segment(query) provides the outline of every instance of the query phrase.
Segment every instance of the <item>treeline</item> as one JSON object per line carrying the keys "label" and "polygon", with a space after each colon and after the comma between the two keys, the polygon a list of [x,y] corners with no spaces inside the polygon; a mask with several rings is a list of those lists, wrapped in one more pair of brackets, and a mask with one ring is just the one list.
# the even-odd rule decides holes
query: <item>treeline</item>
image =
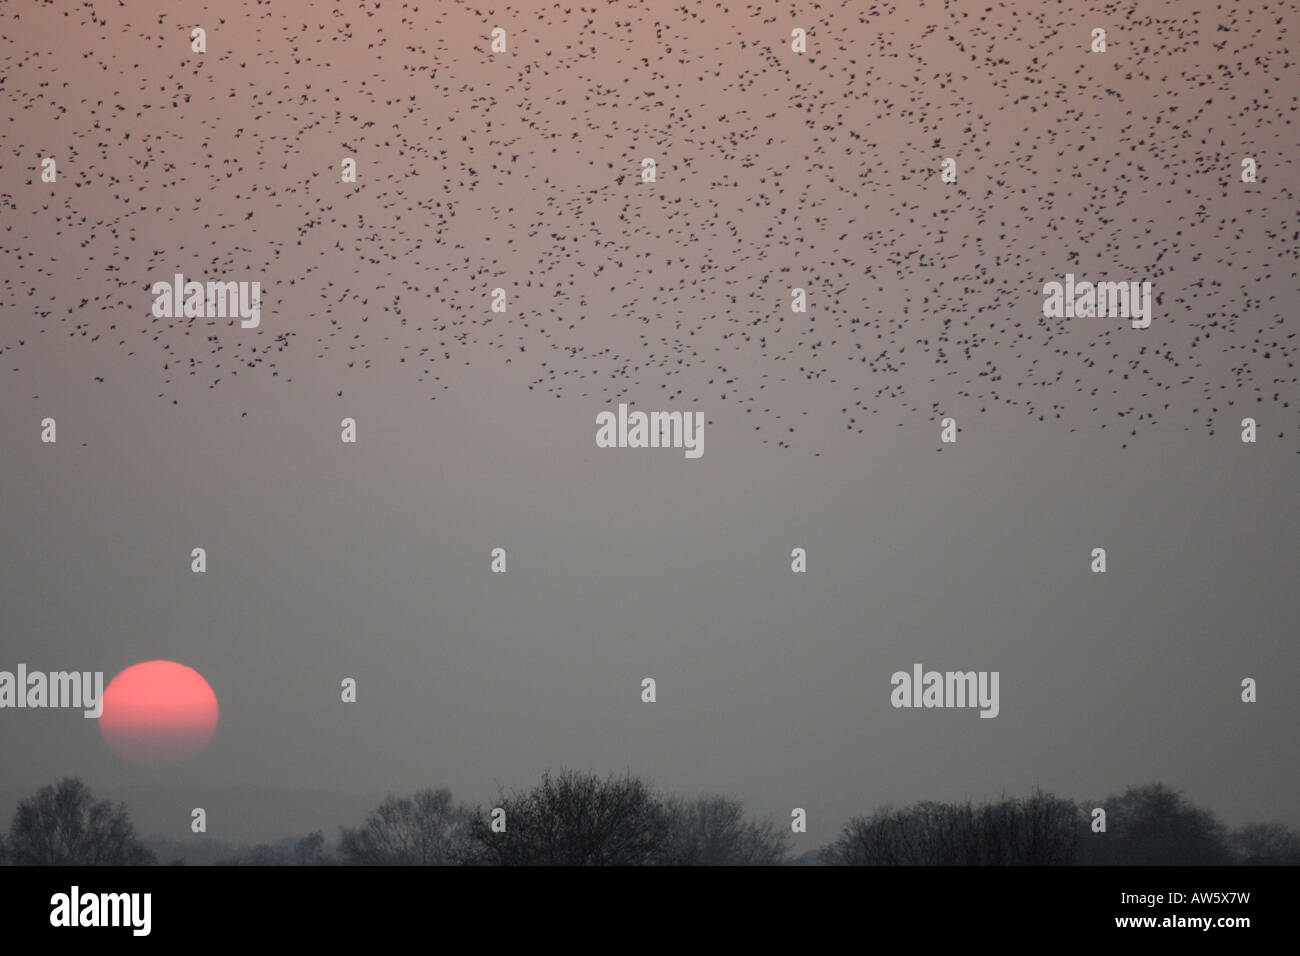
{"label": "treeline", "polygon": [[822,854],[825,863],[844,865],[1032,865],[1300,865],[1300,832],[1280,824],[1251,824],[1231,831],[1213,814],[1163,784],[1153,783],[1099,800],[1077,803],[1039,791],[1026,798],[1008,798],[979,804],[922,802],[902,809],[883,808],[868,816],[853,818]]}
{"label": "treeline", "polygon": [[[890,866],[1089,865],[1300,865],[1300,832],[1280,824],[1253,824],[1230,830],[1213,813],[1160,783],[1133,788],[1101,800],[1078,803],[1038,791],[1027,797],[963,803],[923,802],[899,809],[884,807],[849,821],[829,845],[793,856],[796,843],[788,824],[752,818],[739,800],[724,796],[684,797],[662,793],[640,778],[560,771],[527,790],[500,793],[491,807],[472,807],[455,801],[449,789],[425,789],[406,797],[388,796],[355,827],[343,826],[332,844],[321,831],[221,853],[210,861],[226,865],[290,866],[353,865],[394,866],[477,865],[776,865],[795,863]],[[83,782],[70,778],[45,788],[19,806],[6,835],[0,838],[0,862],[11,865],[141,865],[184,862],[185,845],[160,838],[151,848],[135,834],[125,805],[96,800]],[[1105,810],[1105,830],[1100,830],[1097,809]]]}
{"label": "treeline", "polygon": [[[532,790],[501,793],[491,809],[474,808],[455,802],[449,789],[424,789],[408,797],[389,796],[357,827],[342,827],[337,845],[315,861],[354,865],[405,866],[455,865],[777,865],[789,860],[791,837],[772,822],[747,818],[741,801],[720,795],[686,799],[660,793],[644,781],[629,775],[606,778],[564,770],[554,775],[547,773]],[[265,861],[265,848],[256,847],[225,862],[239,864]],[[307,839],[323,842],[318,832]]]}

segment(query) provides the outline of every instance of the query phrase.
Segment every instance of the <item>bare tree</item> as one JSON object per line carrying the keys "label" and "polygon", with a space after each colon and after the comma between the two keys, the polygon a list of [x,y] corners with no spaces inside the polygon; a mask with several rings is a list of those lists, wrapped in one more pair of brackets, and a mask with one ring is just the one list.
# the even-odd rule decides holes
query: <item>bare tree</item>
{"label": "bare tree", "polygon": [[668,798],[664,805],[668,821],[667,840],[660,853],[660,862],[670,865],[776,865],[785,862],[788,854],[787,835],[770,821],[746,820],[742,801],[727,796],[703,796],[692,800],[675,797]]}
{"label": "bare tree", "polygon": [[1244,865],[1300,865],[1300,833],[1280,823],[1257,823],[1244,826],[1230,834],[1230,844],[1235,862]]}
{"label": "bare tree", "polygon": [[407,799],[389,795],[358,829],[343,828],[339,847],[343,862],[356,865],[395,865],[418,866],[449,865],[464,859],[471,813],[463,807],[454,803],[451,792],[445,789],[423,789]]}
{"label": "bare tree", "polygon": [[287,837],[271,842],[242,847],[232,853],[227,853],[214,862],[219,866],[312,866],[329,865],[334,862],[328,854],[322,831],[315,831],[302,837]]}
{"label": "bare tree", "polygon": [[980,807],[975,840],[979,865],[1024,865],[1039,866],[1072,864],[1076,860],[1081,827],[1084,817],[1080,808],[1071,802],[1036,789],[1029,797],[1005,799]]}
{"label": "bare tree", "polygon": [[324,837],[322,831],[315,831],[296,841],[294,848],[294,857],[296,865],[303,866],[315,866],[322,865],[327,862]]}
{"label": "bare tree", "polygon": [[1099,865],[1222,865],[1231,861],[1226,829],[1211,811],[1198,807],[1180,793],[1158,782],[1141,787],[1130,787],[1123,794],[1090,804],[1085,809],[1100,807],[1106,810],[1107,832],[1101,833],[1084,832],[1082,845],[1082,862]]}
{"label": "bare tree", "polygon": [[500,795],[497,806],[505,812],[505,832],[495,832],[487,815],[476,816],[471,827],[475,863],[503,865],[645,865],[657,863],[667,837],[669,824],[662,801],[646,783],[629,775],[602,779],[592,774],[562,771],[554,777],[547,771],[540,785],[528,792]]}
{"label": "bare tree", "polygon": [[222,857],[214,863],[218,866],[287,866],[292,864],[291,847],[292,839],[284,838],[273,842],[242,846],[235,852]]}
{"label": "bare tree", "polygon": [[869,816],[852,819],[822,855],[826,863],[844,865],[906,866],[1066,865],[1075,861],[1082,813],[1071,802],[1036,790],[1029,798],[1001,800],[980,805],[924,802],[899,810],[885,806]]}
{"label": "bare tree", "polygon": [[136,837],[124,803],[114,806],[110,801],[96,801],[86,784],[79,779],[69,778],[43,788],[31,798],[19,804],[9,830],[8,853],[11,864],[19,865],[151,865],[157,862],[152,852]]}

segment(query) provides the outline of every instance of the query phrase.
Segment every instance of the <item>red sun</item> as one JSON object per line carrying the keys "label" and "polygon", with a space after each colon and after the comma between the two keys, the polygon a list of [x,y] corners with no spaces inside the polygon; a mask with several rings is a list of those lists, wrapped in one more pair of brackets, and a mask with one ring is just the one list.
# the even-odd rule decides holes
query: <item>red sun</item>
{"label": "red sun", "polygon": [[103,695],[103,710],[98,722],[101,733],[115,754],[136,763],[154,767],[178,764],[196,755],[212,739],[218,720],[217,697],[205,679],[192,668],[171,661],[153,660],[128,667],[111,680]]}

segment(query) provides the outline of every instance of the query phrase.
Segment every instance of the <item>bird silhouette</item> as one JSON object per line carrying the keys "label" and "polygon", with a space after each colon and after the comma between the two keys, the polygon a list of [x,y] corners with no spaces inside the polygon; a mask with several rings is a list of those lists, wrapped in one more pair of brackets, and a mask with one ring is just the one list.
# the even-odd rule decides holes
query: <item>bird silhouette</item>
{"label": "bird silhouette", "polygon": [[[114,365],[93,377],[155,380],[158,400],[174,404],[260,376],[291,382],[312,375],[341,400],[357,376],[382,375],[388,387],[444,396],[452,368],[520,378],[539,397],[742,408],[756,442],[814,451],[800,431],[864,433],[868,418],[927,428],[942,414],[1010,410],[1051,427],[1113,429],[1122,445],[1158,427],[1211,435],[1248,413],[1295,437],[1296,341],[1289,314],[1297,289],[1295,6],[1177,9],[1121,19],[1109,5],[825,4],[784,11],[753,4],[544,6],[486,12],[471,4],[237,4],[213,12],[90,0],[82,5],[5,6],[3,195],[0,355],[8,374],[21,374],[33,350],[76,348]],[[1152,281],[1156,306],[1150,329],[1101,318],[1044,319],[1041,287],[1069,271],[1091,280]],[[178,272],[194,280],[261,280],[263,324],[249,330],[235,318],[154,318],[149,286]],[[1107,53],[1089,52],[1092,24],[1111,29]],[[1260,161],[1258,182],[1240,180],[1243,156]],[[507,52],[490,52],[489,30],[507,29]],[[208,52],[190,50],[193,26],[207,29]],[[42,182],[38,162],[55,158],[58,181]],[[791,28],[807,30],[808,52],[791,50]],[[490,311],[492,289],[507,290],[507,313]],[[356,159],[358,182],[340,180],[342,158]],[[807,290],[808,312],[791,311],[793,288]],[[956,160],[955,183],[938,175],[947,157]],[[655,181],[642,178],[642,159],[656,159]]]}

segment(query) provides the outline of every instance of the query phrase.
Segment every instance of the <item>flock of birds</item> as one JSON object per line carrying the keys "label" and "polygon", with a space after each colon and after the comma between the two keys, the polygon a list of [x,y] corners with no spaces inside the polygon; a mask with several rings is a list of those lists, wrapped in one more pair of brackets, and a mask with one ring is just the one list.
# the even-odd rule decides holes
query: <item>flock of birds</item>
{"label": "flock of birds", "polygon": [[[0,373],[67,339],[121,351],[102,375],[157,376],[158,398],[178,404],[199,389],[231,389],[247,376],[321,377],[340,398],[357,374],[441,395],[453,366],[522,377],[536,395],[683,408],[735,402],[760,441],[795,448],[811,408],[822,430],[862,432],[871,415],[931,428],[939,416],[1009,409],[1040,423],[1115,429],[1124,443],[1157,426],[1213,434],[1255,415],[1263,435],[1296,436],[1296,334],[1289,320],[1299,291],[1295,160],[1300,102],[1296,2],[1166,3],[1156,9],[1001,0],[963,3],[551,2],[485,9],[455,0],[211,4],[200,11],[168,3],[42,2],[0,8],[1,202]],[[1119,319],[1044,319],[1041,287],[1069,272],[1091,279],[1152,281],[1157,305],[1148,330]],[[150,286],[179,272],[191,279],[262,281],[262,326],[248,330],[235,319],[154,318]],[[807,290],[808,313],[791,312],[791,289]],[[1258,182],[1242,182],[1241,159],[1258,160]],[[58,181],[42,182],[40,160],[56,159]],[[1093,28],[1107,29],[1107,51],[1090,51]],[[356,159],[358,182],[341,181],[343,158]],[[491,311],[492,289],[506,289],[507,313]],[[207,52],[191,51],[192,28],[205,29]],[[506,30],[506,52],[491,51],[492,28]],[[807,53],[791,49],[792,29],[807,31]],[[943,159],[955,160],[956,183],[941,180]],[[642,181],[643,159],[656,160],[655,182]]]}

